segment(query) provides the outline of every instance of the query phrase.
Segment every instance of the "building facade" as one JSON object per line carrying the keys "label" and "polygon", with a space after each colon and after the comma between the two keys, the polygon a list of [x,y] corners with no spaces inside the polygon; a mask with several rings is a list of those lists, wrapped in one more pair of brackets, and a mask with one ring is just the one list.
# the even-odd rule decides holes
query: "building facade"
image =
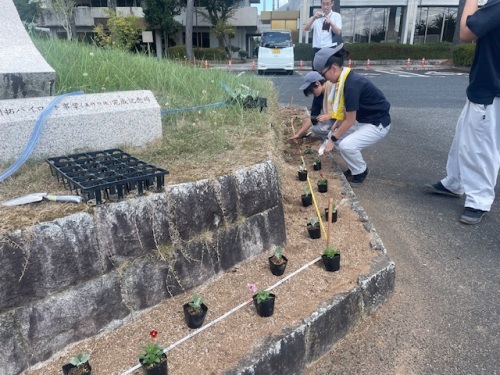
{"label": "building facade", "polygon": [[[253,50],[252,37],[260,35],[259,26],[258,8],[249,6],[261,0],[241,0],[233,15],[229,20],[229,24],[235,28],[236,34],[231,40],[231,45],[245,51]],[[106,24],[108,0],[77,0],[74,12],[77,38],[90,40],[93,36],[93,29],[99,24]],[[195,7],[195,12],[193,18],[193,47],[218,47],[218,40],[211,31],[212,24],[202,15],[203,7]],[[48,11],[48,0],[39,0],[44,12],[37,26],[48,30],[52,38],[66,38],[66,32],[60,19],[54,14]],[[115,0],[117,13],[123,16],[133,15],[144,19],[144,13],[141,4],[141,0]],[[161,57],[166,43],[160,30],[151,30],[154,36],[153,43],[158,56]],[[185,44],[185,33],[182,29],[177,35],[169,36],[169,45],[175,44],[180,45]],[[184,26],[186,23],[186,14],[184,10],[180,15],[174,18]]]}
{"label": "building facade", "polygon": [[[369,42],[389,42],[418,44],[452,40],[455,27],[457,23],[458,0],[341,0],[340,11],[342,18],[342,32],[343,40],[348,43]],[[260,4],[260,0],[241,0],[229,23],[236,28],[236,35],[231,40],[231,45],[252,54],[254,37],[260,35],[261,31],[268,29],[291,29],[295,43],[312,43],[312,33],[303,31],[303,26],[308,18],[321,7],[321,0],[291,0],[285,5],[273,11],[264,11],[258,14],[258,9],[253,5]],[[105,22],[108,0],[77,0],[77,6],[75,10],[76,31],[79,36],[92,36],[94,27],[98,24]],[[195,12],[193,23],[193,45],[201,47],[218,47],[218,41],[211,31],[212,24],[199,12]],[[144,17],[141,0],[115,0],[118,14],[126,16],[130,14],[140,17]],[[65,37],[65,32],[56,16],[45,14],[39,26],[47,28],[54,37]],[[160,58],[166,42],[159,30],[153,30],[155,49]],[[182,29],[173,39],[174,44],[185,44],[185,33]],[[184,26],[186,22],[186,16],[184,12],[175,19]],[[39,0],[43,4],[50,0]]]}
{"label": "building facade", "polygon": [[[348,43],[367,42],[390,42],[415,44],[430,43],[452,40],[455,27],[459,0],[341,0],[340,5],[340,13],[342,17],[342,32],[343,40]],[[283,12],[298,12],[297,42],[312,43],[312,33],[304,32],[303,27],[307,19],[313,15],[316,11],[321,9],[321,0],[292,0],[276,11]],[[270,19],[272,23],[279,21],[278,16],[268,12],[272,15],[262,15],[261,19]]]}

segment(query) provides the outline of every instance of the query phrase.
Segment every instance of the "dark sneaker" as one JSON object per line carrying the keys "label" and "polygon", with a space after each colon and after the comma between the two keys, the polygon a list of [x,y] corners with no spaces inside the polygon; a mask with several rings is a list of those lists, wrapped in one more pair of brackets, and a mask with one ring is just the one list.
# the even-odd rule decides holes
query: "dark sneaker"
{"label": "dark sneaker", "polygon": [[444,195],[458,198],[462,196],[462,194],[460,194],[454,193],[449,190],[443,186],[444,185],[440,182],[437,183],[432,185],[433,184],[428,184],[424,185],[423,189],[423,192],[427,193]]}
{"label": "dark sneaker", "polygon": [[488,211],[483,211],[481,210],[468,207],[465,207],[460,219],[460,222],[466,224],[472,225],[480,223],[483,217],[486,213]]}
{"label": "dark sneaker", "polygon": [[347,169],[347,170],[343,172],[343,173],[345,177],[348,181],[351,181],[353,177],[352,173],[350,169]]}
{"label": "dark sneaker", "polygon": [[365,171],[360,174],[354,175],[352,177],[352,181],[351,179],[350,184],[354,186],[358,186],[362,185],[368,174],[369,172],[367,167],[365,170]]}

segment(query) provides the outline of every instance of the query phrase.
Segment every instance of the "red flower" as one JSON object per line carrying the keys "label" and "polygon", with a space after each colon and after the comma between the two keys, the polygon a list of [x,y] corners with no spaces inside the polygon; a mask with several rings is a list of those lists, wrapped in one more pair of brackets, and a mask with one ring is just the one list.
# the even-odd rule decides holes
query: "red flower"
{"label": "red flower", "polygon": [[158,333],[156,330],[151,330],[150,332],[150,336],[154,339],[157,337]]}

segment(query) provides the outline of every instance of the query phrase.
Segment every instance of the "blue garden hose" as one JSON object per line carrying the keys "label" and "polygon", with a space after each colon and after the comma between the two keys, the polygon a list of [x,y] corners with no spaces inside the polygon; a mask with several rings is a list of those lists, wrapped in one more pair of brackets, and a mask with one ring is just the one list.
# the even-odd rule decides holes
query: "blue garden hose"
{"label": "blue garden hose", "polygon": [[[174,113],[183,112],[202,109],[213,108],[221,106],[228,104],[230,104],[230,100],[225,100],[227,101],[222,101],[209,104],[196,106],[180,108],[173,109],[167,110],[168,109],[161,110],[161,115],[164,115]],[[221,85],[226,92],[229,93],[230,91],[228,87],[228,86],[223,83],[221,83]]]}
{"label": "blue garden hose", "polygon": [[[4,181],[19,169],[24,164],[31,154],[42,132],[45,121],[46,118],[57,104],[66,97],[70,96],[83,94],[83,91],[78,91],[60,95],[54,98],[54,99],[42,112],[38,119],[27,145],[18,159],[13,164],[0,174],[0,183]],[[196,106],[172,109],[166,110],[168,109],[161,110],[161,115],[171,114],[173,113],[189,111],[209,108],[213,108],[228,104],[230,104],[230,100],[226,100],[209,104]],[[221,85],[227,93],[229,89],[223,82]]]}

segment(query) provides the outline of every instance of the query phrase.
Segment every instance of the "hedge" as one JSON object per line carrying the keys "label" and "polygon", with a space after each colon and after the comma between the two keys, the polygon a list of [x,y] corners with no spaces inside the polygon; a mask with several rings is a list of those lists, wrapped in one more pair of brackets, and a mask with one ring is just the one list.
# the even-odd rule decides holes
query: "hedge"
{"label": "hedge", "polygon": [[[443,42],[443,43],[420,45],[415,45],[391,43],[361,43],[345,44],[345,48],[349,51],[351,60],[367,60],[368,58],[374,60],[405,60],[409,58],[413,60],[424,57],[427,59],[452,59],[452,47],[450,43]],[[312,48],[311,44],[304,44],[300,43],[295,45],[295,60],[303,60],[310,61],[312,53]]]}
{"label": "hedge", "polygon": [[[195,59],[199,60],[203,60],[218,61],[226,60],[226,54],[224,50],[220,48],[200,48],[194,47],[193,51]],[[168,58],[173,59],[180,59],[184,61],[186,53],[186,49],[185,45],[179,45],[172,47],[168,48]]]}
{"label": "hedge", "polygon": [[454,48],[453,53],[453,62],[455,66],[471,66],[474,57],[475,49],[475,43],[469,43],[465,44],[461,44]]}
{"label": "hedge", "polygon": [[[363,61],[368,59],[375,60],[405,60],[409,58],[413,60],[420,60],[423,56],[427,59],[442,59],[444,60],[453,59],[453,65],[458,66],[471,66],[475,49],[475,43],[465,43],[454,47],[451,43],[445,42],[432,44],[418,45],[391,43],[359,43],[345,44],[345,48],[349,51],[351,60],[359,60]],[[226,61],[226,55],[224,50],[219,48],[193,48],[195,59],[199,60],[222,61]],[[294,47],[295,61],[310,61],[312,53],[312,44],[298,43]],[[168,48],[168,58],[185,60],[185,46],[181,45]]]}

